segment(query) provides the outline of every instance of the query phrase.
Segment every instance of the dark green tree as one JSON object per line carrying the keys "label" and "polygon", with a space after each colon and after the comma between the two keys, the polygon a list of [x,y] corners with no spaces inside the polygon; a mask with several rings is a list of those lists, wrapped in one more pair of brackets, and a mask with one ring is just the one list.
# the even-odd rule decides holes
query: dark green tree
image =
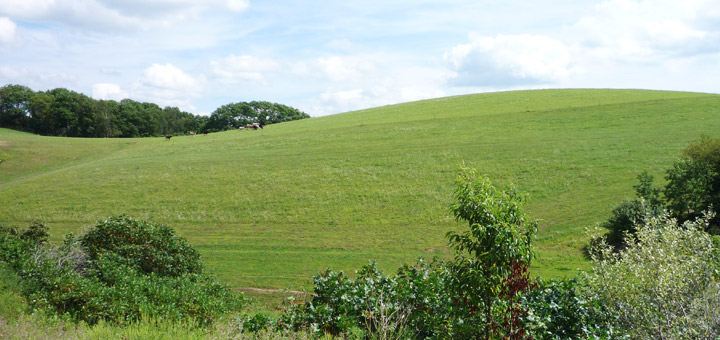
{"label": "dark green tree", "polygon": [[30,121],[30,114],[29,107],[30,101],[34,94],[32,90],[24,86],[18,85],[6,85],[0,88],[0,127],[4,127],[23,130],[29,129]]}
{"label": "dark green tree", "polygon": [[[695,219],[703,215],[706,210],[720,208],[720,139],[712,139],[704,135],[698,142],[690,144],[684,151],[682,159],[674,164],[672,168],[667,171],[667,183],[663,191],[667,202],[667,207],[671,214],[682,222]],[[720,218],[717,214],[710,222],[710,229],[716,232],[720,223]]]}

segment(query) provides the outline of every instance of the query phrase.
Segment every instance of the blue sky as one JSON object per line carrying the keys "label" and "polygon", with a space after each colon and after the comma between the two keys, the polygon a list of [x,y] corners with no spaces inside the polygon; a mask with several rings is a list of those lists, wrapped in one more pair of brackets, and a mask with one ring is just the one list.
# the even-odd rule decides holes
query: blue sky
{"label": "blue sky", "polygon": [[720,0],[649,1],[619,0],[473,1],[455,0],[439,1],[336,1],[170,0],[4,0],[0,2],[0,84],[17,83],[39,91],[61,86],[100,99],[131,99],[154,102],[162,106],[176,106],[193,113],[208,114],[223,104],[242,101],[266,100],[294,106],[314,116],[318,116],[414,100],[469,93],[521,89],[552,88],[645,88],[720,93]]}

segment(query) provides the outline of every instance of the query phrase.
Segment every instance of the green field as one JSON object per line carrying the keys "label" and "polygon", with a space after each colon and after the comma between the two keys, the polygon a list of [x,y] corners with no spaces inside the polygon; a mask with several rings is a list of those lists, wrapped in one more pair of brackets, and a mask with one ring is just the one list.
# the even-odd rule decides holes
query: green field
{"label": "green field", "polygon": [[549,277],[569,276],[589,265],[581,251],[587,240],[585,229],[605,219],[614,205],[632,195],[637,173],[647,170],[662,182],[663,170],[672,164],[686,145],[703,134],[717,138],[720,121],[720,95],[695,93],[633,90],[541,90],[482,94],[428,100],[267,126],[261,131],[234,131],[191,137],[124,139],[85,139],[46,137],[0,129],[0,223],[23,226],[34,220],[44,221],[57,241],[67,232],[77,232],[110,215],[122,213],[172,226],[201,252],[209,272],[234,287],[297,288],[310,287],[310,275],[326,268],[353,270],[373,258],[388,271],[418,257],[448,256],[444,233],[460,227],[448,212],[455,173],[461,163],[476,168],[499,184],[515,183],[528,196],[529,215],[540,220],[533,274]]}

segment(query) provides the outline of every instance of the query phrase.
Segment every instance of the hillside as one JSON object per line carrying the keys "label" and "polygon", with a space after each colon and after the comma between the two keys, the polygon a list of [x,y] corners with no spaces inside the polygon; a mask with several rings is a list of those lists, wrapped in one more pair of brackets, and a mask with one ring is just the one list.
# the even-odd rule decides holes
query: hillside
{"label": "hillside", "polygon": [[172,226],[202,252],[208,271],[235,287],[308,287],[310,275],[325,268],[352,270],[374,258],[388,270],[415,258],[447,255],[445,232],[458,227],[448,212],[453,180],[459,164],[470,165],[500,184],[514,183],[529,195],[528,208],[530,215],[540,220],[534,273],[547,277],[571,275],[588,264],[581,252],[586,242],[585,229],[606,218],[611,208],[622,199],[631,196],[636,174],[645,169],[662,181],[662,171],[674,161],[686,145],[703,133],[715,137],[720,119],[720,95],[642,90],[546,90],[493,93],[434,99],[273,125],[259,131],[232,131],[191,137],[120,139],[91,139],[42,137],[0,128],[0,223],[20,226],[39,219],[48,225],[57,241],[67,232],[77,232],[110,215],[122,213]]}

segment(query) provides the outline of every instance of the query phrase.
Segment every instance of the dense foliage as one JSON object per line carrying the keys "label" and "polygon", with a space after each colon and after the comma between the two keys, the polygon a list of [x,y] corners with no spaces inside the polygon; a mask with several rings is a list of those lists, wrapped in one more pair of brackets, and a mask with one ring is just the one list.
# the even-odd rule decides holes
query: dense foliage
{"label": "dense foliage", "polygon": [[717,339],[720,335],[720,284],[718,280],[720,271],[720,240],[704,232],[713,216],[709,214],[696,220],[680,224],[674,219],[665,214],[658,217],[648,216],[638,224],[634,235],[627,234],[625,241],[628,247],[618,252],[603,242],[597,242],[591,250],[593,258],[593,271],[587,275],[587,287],[584,293],[588,298],[600,301],[610,314],[616,316],[614,324],[628,331],[631,337],[637,339]]}
{"label": "dense foliage", "polygon": [[247,123],[259,123],[268,124],[310,117],[306,113],[284,105],[266,102],[255,102],[224,105],[216,110],[210,117],[195,115],[173,107],[162,108],[156,104],[125,99],[119,102],[112,100],[96,100],[80,93],[61,88],[36,92],[27,87],[19,85],[6,85],[0,88],[0,126],[44,135],[78,137],[142,137],[175,134],[186,134],[192,131],[212,132],[236,128]]}
{"label": "dense foliage", "polygon": [[315,332],[335,334],[346,333],[358,328],[382,338],[412,337],[427,338],[493,338],[524,339],[530,337],[521,318],[528,313],[520,298],[534,286],[528,275],[528,267],[533,256],[531,240],[536,230],[536,224],[526,218],[521,208],[523,200],[514,188],[499,190],[486,178],[479,177],[473,170],[463,169],[457,177],[455,194],[456,202],[451,209],[457,219],[468,223],[469,230],[462,233],[449,233],[448,238],[457,255],[452,262],[433,261],[429,263],[420,260],[413,266],[403,265],[396,275],[384,275],[373,263],[357,271],[355,279],[350,279],[341,272],[325,271],[314,277],[314,297],[305,303],[292,304],[277,323],[296,329],[306,328]]}
{"label": "dense foliage", "polygon": [[203,132],[213,132],[239,128],[254,123],[258,123],[265,125],[300,119],[309,118],[309,115],[297,109],[285,105],[263,101],[254,101],[250,102],[243,102],[224,105],[214,111],[207,120],[200,130]]}
{"label": "dense foliage", "polygon": [[494,338],[503,334],[513,339],[521,339],[527,336],[519,320],[526,312],[519,304],[519,296],[530,288],[531,284],[527,270],[534,255],[531,241],[537,231],[537,224],[527,219],[522,209],[523,197],[512,187],[507,190],[499,190],[486,178],[479,178],[473,170],[464,169],[457,178],[455,188],[456,203],[450,208],[457,220],[468,222],[468,229],[462,233],[448,232],[449,244],[456,250],[455,261],[450,264],[452,275],[450,287],[454,293],[458,310],[466,310],[463,325],[467,330],[458,329],[459,334],[467,336],[476,332],[481,332],[485,338]]}
{"label": "dense foliage", "polygon": [[145,274],[155,273],[159,275],[176,277],[188,273],[198,274],[202,273],[203,269],[199,253],[189,245],[186,240],[175,235],[173,230],[166,226],[154,224],[124,216],[116,216],[100,222],[79,239],[91,259],[96,260],[110,254],[117,255],[119,261]]}
{"label": "dense foliage", "polygon": [[147,318],[188,322],[202,326],[207,325],[224,313],[239,310],[243,304],[243,298],[203,273],[198,254],[167,227],[135,220],[125,216],[117,216],[101,222],[84,236],[77,238],[69,233],[61,246],[50,246],[45,243],[47,232],[42,225],[36,224],[24,231],[13,228],[4,228],[0,233],[0,259],[17,272],[21,280],[22,291],[30,305],[35,309],[67,316],[74,320],[83,321],[93,324],[101,320],[116,323],[123,323]]}
{"label": "dense foliage", "polygon": [[[635,230],[635,225],[642,224],[645,216],[660,216],[665,209],[675,218],[681,222],[690,221],[702,216],[706,210],[720,207],[720,139],[711,139],[703,136],[697,143],[692,143],[684,150],[683,157],[673,164],[672,168],[666,170],[666,184],[662,190],[653,187],[653,177],[646,172],[641,173],[638,177],[639,183],[635,188],[637,197],[632,200],[626,200],[614,208],[610,218],[601,225],[610,231],[607,238],[608,243],[618,248],[623,248],[624,233],[634,234]],[[709,221],[706,230],[716,235],[720,233],[720,219],[716,216]]]}

